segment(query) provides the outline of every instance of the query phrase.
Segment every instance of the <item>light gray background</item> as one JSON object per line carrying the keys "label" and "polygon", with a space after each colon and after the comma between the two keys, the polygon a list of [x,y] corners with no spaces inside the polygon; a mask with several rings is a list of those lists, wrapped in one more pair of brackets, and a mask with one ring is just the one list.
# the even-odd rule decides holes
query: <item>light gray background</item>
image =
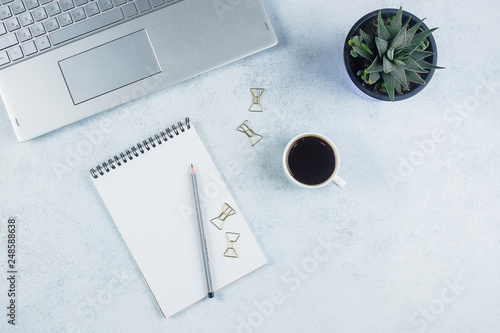
{"label": "light gray background", "polygon": [[[279,39],[279,46],[21,145],[16,139],[5,111],[0,112],[0,277],[6,275],[6,218],[15,217],[18,222],[18,326],[11,328],[3,314],[0,331],[30,332],[264,332],[499,332],[500,324],[499,250],[500,246],[499,121],[498,1],[488,0],[480,2],[466,1],[289,1],[264,0]],[[119,151],[189,115],[194,122],[267,257],[268,266],[222,290],[213,300],[204,300],[169,319],[163,319],[106,210],[90,182],[88,170]],[[428,27],[440,27],[434,34],[439,50],[438,64],[447,68],[436,72],[428,87],[412,99],[395,103],[365,101],[351,91],[345,78],[342,60],[342,45],[349,29],[362,16],[374,9],[400,6],[425,20]],[[293,186],[281,172],[281,152],[290,138],[304,131],[315,131],[329,136],[339,147],[342,159],[339,173],[349,184],[342,190],[333,185],[313,191]],[[264,139],[254,148],[236,127],[246,119]],[[251,87],[267,88],[262,100],[264,113],[249,113]],[[0,303],[5,313],[7,280],[0,278]]]}

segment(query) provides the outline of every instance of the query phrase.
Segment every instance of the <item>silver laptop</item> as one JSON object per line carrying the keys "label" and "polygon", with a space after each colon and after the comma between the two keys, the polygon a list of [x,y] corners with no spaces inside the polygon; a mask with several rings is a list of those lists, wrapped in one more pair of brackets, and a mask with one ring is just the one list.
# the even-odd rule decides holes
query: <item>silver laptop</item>
{"label": "silver laptop", "polygon": [[0,94],[19,142],[25,141],[137,98],[275,45],[277,40],[261,0],[30,0],[0,0]]}

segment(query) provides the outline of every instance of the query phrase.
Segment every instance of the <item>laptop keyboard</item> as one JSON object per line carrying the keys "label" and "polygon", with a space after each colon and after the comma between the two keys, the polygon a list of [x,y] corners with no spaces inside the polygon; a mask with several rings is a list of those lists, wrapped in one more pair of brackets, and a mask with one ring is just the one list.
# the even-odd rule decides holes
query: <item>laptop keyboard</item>
{"label": "laptop keyboard", "polygon": [[66,42],[103,29],[113,24],[127,21],[156,10],[179,2],[183,0],[62,0],[58,1],[52,0],[0,0],[0,69],[50,50]]}

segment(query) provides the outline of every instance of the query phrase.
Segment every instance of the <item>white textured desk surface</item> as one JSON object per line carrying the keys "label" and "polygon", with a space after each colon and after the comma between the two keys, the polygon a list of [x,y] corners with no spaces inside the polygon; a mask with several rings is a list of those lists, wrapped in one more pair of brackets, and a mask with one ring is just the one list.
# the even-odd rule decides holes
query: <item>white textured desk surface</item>
{"label": "white textured desk surface", "polygon": [[[5,111],[0,112],[0,282],[0,332],[319,332],[500,332],[500,225],[499,86],[498,1],[488,0],[480,2],[462,1],[289,1],[265,0],[265,4],[279,38],[279,46],[23,144],[17,142]],[[196,122],[199,131],[270,263],[264,268],[224,289],[212,300],[204,300],[168,320],[163,319],[88,177],[88,170],[102,160],[186,115]],[[341,49],[347,32],[360,17],[376,8],[399,6],[423,18],[429,27],[440,27],[434,34],[439,50],[438,63],[447,69],[436,72],[428,87],[411,100],[394,103],[365,101],[351,92],[344,75]],[[290,137],[305,131],[317,131],[330,137],[339,147],[342,159],[340,174],[349,183],[343,190],[332,185],[315,191],[294,187],[281,172],[281,154]],[[16,328],[6,323],[7,281],[6,224],[9,216],[18,220],[18,307]],[[251,86],[267,88],[262,100],[265,113],[248,113]],[[246,119],[265,139],[253,148],[236,127]]]}

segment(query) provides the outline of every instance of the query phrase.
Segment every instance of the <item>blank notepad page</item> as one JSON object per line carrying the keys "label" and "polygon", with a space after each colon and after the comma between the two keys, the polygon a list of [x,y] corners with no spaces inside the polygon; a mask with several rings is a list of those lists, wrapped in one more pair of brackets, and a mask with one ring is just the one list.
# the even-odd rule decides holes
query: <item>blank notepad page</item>
{"label": "blank notepad page", "polygon": [[[266,260],[234,200],[228,190],[192,123],[187,122],[182,127],[184,131],[176,127],[178,135],[173,132],[166,142],[159,136],[161,144],[155,139],[155,148],[152,144],[135,146],[134,150],[124,154],[126,163],[119,157],[122,165],[118,166],[115,158],[92,173],[92,180],[164,315],[168,317],[207,296],[206,280],[189,169],[191,162],[196,168],[204,224],[211,264],[214,288],[218,290],[266,264]],[[228,247],[226,232],[235,232],[241,234],[236,243],[237,259],[223,256]],[[221,214],[225,202],[237,212],[225,220],[222,231],[209,221]]]}

